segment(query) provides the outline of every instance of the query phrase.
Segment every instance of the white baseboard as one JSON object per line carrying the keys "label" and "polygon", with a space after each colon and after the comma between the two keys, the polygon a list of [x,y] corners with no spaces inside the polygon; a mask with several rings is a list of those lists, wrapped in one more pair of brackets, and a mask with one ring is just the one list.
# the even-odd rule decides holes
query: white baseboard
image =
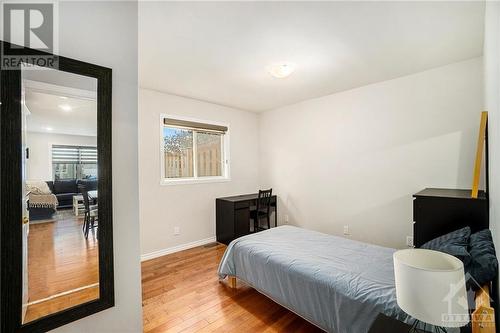
{"label": "white baseboard", "polygon": [[205,245],[207,244],[216,242],[216,236],[212,237],[176,246],[160,250],[145,254],[141,255],[141,261],[144,261],[152,259],[163,256],[169,254],[185,250],[199,246]]}

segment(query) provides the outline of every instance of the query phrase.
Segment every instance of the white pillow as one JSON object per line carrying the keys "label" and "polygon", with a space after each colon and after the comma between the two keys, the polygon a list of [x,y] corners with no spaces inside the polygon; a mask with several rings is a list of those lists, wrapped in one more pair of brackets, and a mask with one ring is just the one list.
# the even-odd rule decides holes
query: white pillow
{"label": "white pillow", "polygon": [[48,185],[45,181],[37,180],[30,180],[26,181],[26,187],[27,191],[32,193],[33,194],[40,194],[38,195],[45,194],[50,194],[52,193]]}

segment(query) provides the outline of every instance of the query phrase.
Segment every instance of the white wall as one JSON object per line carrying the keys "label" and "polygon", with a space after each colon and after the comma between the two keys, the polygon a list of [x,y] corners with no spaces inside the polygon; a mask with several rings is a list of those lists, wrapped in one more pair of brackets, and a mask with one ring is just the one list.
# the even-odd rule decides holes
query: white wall
{"label": "white wall", "polygon": [[280,198],[280,221],[287,213],[292,224],[333,234],[342,235],[344,225],[348,225],[353,239],[395,247],[405,247],[406,235],[412,235],[412,194],[426,187],[470,188],[482,99],[482,58],[474,59],[312,100],[264,113],[260,117],[261,183],[263,187],[271,186]]}
{"label": "white wall", "polygon": [[70,145],[93,146],[97,146],[97,137],[90,136],[70,135],[50,133],[28,132],[27,135],[27,145],[30,151],[29,159],[27,161],[27,180],[53,180],[52,169],[52,145]]}
{"label": "white wall", "polygon": [[485,84],[484,95],[485,108],[489,113],[489,119],[488,123],[489,129],[489,139],[490,197],[490,226],[498,254],[500,247],[500,151],[499,153],[500,145],[500,3],[496,2],[486,2],[485,25],[484,66],[484,80]]}
{"label": "white wall", "polygon": [[[141,235],[141,251],[143,255],[181,245],[214,237],[215,233],[215,198],[231,195],[256,192],[258,188],[258,114],[149,90],[139,89],[139,180]],[[229,124],[230,136],[230,158],[231,180],[227,182],[202,184],[160,185],[160,116],[163,113]],[[173,232],[175,226],[180,226],[181,235],[174,236]]]}
{"label": "white wall", "polygon": [[137,122],[138,85],[137,44],[137,2],[112,2],[90,1],[80,2],[64,1],[59,3],[60,45],[60,54],[69,57],[112,68],[113,72],[113,113],[112,126],[113,200],[114,266],[116,306],[60,328],[56,332],[94,332],[105,333],[142,332],[139,231],[138,197]]}

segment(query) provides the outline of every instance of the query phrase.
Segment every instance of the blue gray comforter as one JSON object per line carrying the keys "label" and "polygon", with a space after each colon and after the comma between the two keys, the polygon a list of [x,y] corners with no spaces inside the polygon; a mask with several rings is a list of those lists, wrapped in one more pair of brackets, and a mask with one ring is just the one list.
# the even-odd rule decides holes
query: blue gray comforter
{"label": "blue gray comforter", "polygon": [[395,290],[392,255],[395,249],[377,246],[290,226],[282,226],[236,239],[228,246],[218,269],[219,276],[223,278],[228,275],[235,276],[251,285],[252,287],[311,322],[329,332],[340,333],[367,333],[374,319],[380,312],[407,322],[408,316],[397,306]]}

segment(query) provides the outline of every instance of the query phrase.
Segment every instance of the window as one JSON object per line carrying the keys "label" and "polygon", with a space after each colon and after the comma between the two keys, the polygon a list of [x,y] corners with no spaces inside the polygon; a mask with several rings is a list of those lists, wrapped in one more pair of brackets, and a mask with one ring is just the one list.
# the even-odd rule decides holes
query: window
{"label": "window", "polygon": [[97,178],[97,148],[95,147],[80,146],[60,145],[52,145],[52,162],[53,176],[54,180],[65,179],[93,179]]}
{"label": "window", "polygon": [[205,182],[227,180],[229,179],[229,169],[227,153],[228,141],[228,128],[227,126],[181,119],[165,116],[161,116],[161,138],[162,184],[171,184]]}

